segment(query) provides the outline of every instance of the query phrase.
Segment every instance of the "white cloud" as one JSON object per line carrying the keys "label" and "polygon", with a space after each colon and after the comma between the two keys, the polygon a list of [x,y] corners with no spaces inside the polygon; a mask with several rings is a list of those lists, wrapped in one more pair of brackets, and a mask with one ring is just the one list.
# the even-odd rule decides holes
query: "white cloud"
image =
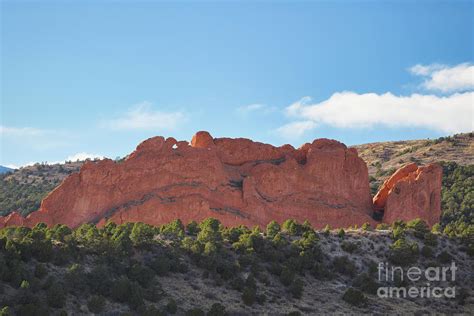
{"label": "white cloud", "polygon": [[171,112],[153,111],[151,103],[145,101],[134,106],[122,116],[114,119],[106,120],[101,123],[101,126],[115,130],[173,130],[182,122],[186,119],[185,114],[181,112]]}
{"label": "white cloud", "polygon": [[413,127],[424,128],[441,131],[448,133],[468,132],[473,130],[474,92],[457,93],[449,96],[442,96],[413,94],[409,96],[397,96],[390,93],[381,94],[371,93],[360,94],[353,92],[341,92],[333,94],[329,99],[322,102],[311,104],[311,99],[306,97],[286,108],[287,115],[298,120],[283,126],[278,129],[282,134],[299,135],[319,124],[325,124],[339,128],[363,128],[381,125],[391,127]]}
{"label": "white cloud", "polygon": [[440,91],[444,93],[459,91],[466,91],[474,89],[474,65],[468,63],[464,63],[453,67],[447,66],[448,65],[434,64],[425,66],[423,65],[415,65],[409,69],[411,73],[426,78],[422,85],[425,89],[436,91]]}
{"label": "white cloud", "polygon": [[276,131],[279,134],[283,137],[289,139],[296,139],[302,136],[306,132],[310,130],[315,128],[317,125],[314,121],[308,120],[304,121],[297,121],[289,123],[278,128]]}
{"label": "white cloud", "polygon": [[275,107],[271,107],[267,105],[263,104],[256,103],[254,104],[253,104],[241,106],[237,108],[237,112],[243,115],[248,115],[246,114],[261,112],[259,113],[267,114],[275,111],[276,109]]}
{"label": "white cloud", "polygon": [[0,126],[0,135],[3,137],[13,136],[14,137],[21,137],[36,136],[43,135],[48,132],[45,130],[29,127],[11,127],[3,126],[4,125]]}

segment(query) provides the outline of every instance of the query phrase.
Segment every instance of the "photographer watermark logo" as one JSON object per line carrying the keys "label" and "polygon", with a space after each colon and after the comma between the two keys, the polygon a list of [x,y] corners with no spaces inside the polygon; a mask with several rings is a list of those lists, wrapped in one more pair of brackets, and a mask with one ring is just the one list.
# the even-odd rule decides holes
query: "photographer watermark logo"
{"label": "photographer watermark logo", "polygon": [[[415,266],[410,267],[405,269],[399,266],[392,266],[387,263],[380,262],[378,266],[378,281],[386,283],[395,284],[395,286],[391,286],[379,287],[377,291],[377,295],[382,298],[443,298],[455,298],[455,286],[443,287],[441,285],[451,281],[455,281],[457,268],[455,262],[452,262],[450,266],[436,267],[429,267],[425,269]],[[422,286],[404,286],[398,285],[408,281],[415,282],[421,281]]]}

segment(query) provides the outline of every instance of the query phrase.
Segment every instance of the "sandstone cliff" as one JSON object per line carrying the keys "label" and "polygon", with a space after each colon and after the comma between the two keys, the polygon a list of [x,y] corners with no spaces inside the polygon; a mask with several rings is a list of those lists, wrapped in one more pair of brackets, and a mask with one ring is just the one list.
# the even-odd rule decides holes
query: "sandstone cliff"
{"label": "sandstone cliff", "polygon": [[[39,221],[51,225],[62,223],[74,227],[87,222],[103,224],[107,219],[119,223],[130,221],[141,221],[153,224],[161,224],[179,218],[186,223],[192,220],[199,221],[208,217],[218,218],[224,225],[242,224],[263,226],[272,220],[281,222],[291,217],[299,221],[309,220],[314,226],[319,228],[329,224],[334,227],[345,227],[366,222],[376,224],[372,218],[373,206],[369,188],[367,167],[355,149],[333,140],[319,139],[296,149],[289,145],[277,147],[245,139],[213,138],[206,132],[198,132],[190,143],[169,138],[155,137],[142,142],[124,162],[115,162],[108,159],[84,164],[79,172],[71,175],[42,201],[40,209],[24,218],[14,213],[0,220],[0,225],[22,225],[32,226]],[[441,184],[438,178],[422,176],[399,185],[413,194],[404,193],[399,196],[389,193],[393,186],[388,189],[384,203],[376,202],[378,209],[384,209],[384,221],[391,221],[401,215],[403,219],[421,217],[432,223],[439,214],[439,193]],[[417,203],[413,192],[433,192],[428,201],[435,199],[433,203]],[[420,207],[403,210],[399,208],[416,205]],[[405,197],[411,201],[405,203]]]}
{"label": "sandstone cliff", "polygon": [[405,166],[396,171],[389,179],[385,181],[381,188],[374,198],[374,211],[383,211],[383,222],[391,223],[396,220],[402,220],[407,221],[417,217],[424,219],[430,226],[438,222],[441,214],[441,191],[442,169],[439,165],[433,164],[423,167],[418,167],[413,163]]}

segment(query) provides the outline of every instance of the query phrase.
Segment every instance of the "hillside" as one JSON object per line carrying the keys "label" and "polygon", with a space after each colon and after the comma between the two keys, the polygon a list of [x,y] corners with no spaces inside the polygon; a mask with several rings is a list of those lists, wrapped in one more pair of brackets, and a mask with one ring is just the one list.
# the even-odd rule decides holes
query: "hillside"
{"label": "hillside", "polygon": [[17,210],[24,216],[38,209],[41,201],[46,195],[56,187],[70,174],[78,171],[84,162],[78,161],[76,162],[68,162],[64,164],[37,164],[20,168],[11,172],[0,174],[0,216],[6,215],[13,211]]}
{"label": "hillside", "polygon": [[419,140],[399,141],[383,142],[371,143],[353,146],[358,150],[359,155],[367,164],[371,180],[372,192],[374,193],[381,183],[386,179],[396,170],[406,163],[414,162],[418,164],[425,164],[444,161],[449,162],[454,162],[459,165],[464,166],[474,164],[474,133],[466,133],[452,136],[438,138],[434,140],[424,139]]}
{"label": "hillside", "polygon": [[[111,223],[100,229],[92,225],[84,225],[73,231],[61,224],[51,229],[40,225],[34,228],[0,228],[0,299],[0,315],[88,315],[92,313],[104,315],[206,315],[268,315],[361,314],[373,313],[380,314],[471,314],[474,308],[472,270],[473,245],[468,245],[469,237],[452,238],[440,233],[430,233],[426,225],[417,221],[395,225],[393,230],[382,227],[376,230],[366,227],[357,230],[315,231],[306,223],[302,225],[290,220],[281,225],[270,223],[265,231],[243,227],[224,228],[214,219],[208,219],[199,224],[193,223],[185,227],[179,220],[158,228],[141,223],[129,223],[117,226]],[[381,262],[387,267],[400,266],[406,271],[411,266],[424,270],[448,267],[447,280],[430,279],[430,296],[384,297],[378,289],[407,288],[424,291],[427,279],[424,271],[420,279],[412,279],[377,268]],[[437,287],[444,291],[441,298],[432,298]],[[455,262],[457,269],[455,273],[448,269]]]}

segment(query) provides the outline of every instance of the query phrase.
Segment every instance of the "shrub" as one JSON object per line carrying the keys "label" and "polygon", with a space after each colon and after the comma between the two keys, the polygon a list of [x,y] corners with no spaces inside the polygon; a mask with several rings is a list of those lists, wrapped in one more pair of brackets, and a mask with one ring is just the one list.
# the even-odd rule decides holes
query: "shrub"
{"label": "shrub", "polygon": [[142,289],[137,282],[131,282],[130,287],[130,294],[127,299],[127,302],[132,309],[136,309],[143,305],[143,291]]}
{"label": "shrub", "polygon": [[103,311],[105,304],[105,299],[101,296],[93,295],[88,301],[87,305],[90,312],[95,313],[100,313]]}
{"label": "shrub", "polygon": [[149,265],[154,270],[157,275],[161,276],[165,275],[170,271],[171,267],[171,260],[167,257],[163,255],[159,255],[152,260]]}
{"label": "shrub", "polygon": [[385,223],[381,223],[376,226],[376,230],[387,230],[391,227],[387,224]]}
{"label": "shrub", "polygon": [[269,223],[266,228],[266,233],[267,237],[272,238],[274,238],[276,234],[280,232],[281,229],[279,224],[275,221],[273,221]]}
{"label": "shrub", "polygon": [[391,226],[393,230],[394,229],[400,227],[404,229],[406,228],[406,223],[404,221],[400,220],[395,220],[397,221],[393,222]]}
{"label": "shrub", "polygon": [[350,276],[356,275],[355,274],[357,269],[353,262],[346,256],[338,256],[333,259],[333,268],[336,272]]}
{"label": "shrub", "polygon": [[246,286],[243,290],[242,297],[242,299],[245,304],[250,306],[253,305],[256,299],[256,290],[255,288]]}
{"label": "shrub", "polygon": [[447,263],[451,262],[452,258],[451,254],[444,250],[437,256],[438,260],[442,263]]}
{"label": "shrub", "polygon": [[280,280],[283,285],[288,286],[293,282],[295,275],[294,270],[289,268],[285,266],[282,270],[280,276]]}
{"label": "shrub", "polygon": [[366,273],[362,273],[354,279],[353,284],[353,286],[359,289],[364,292],[375,295],[379,286],[378,282],[375,281],[373,277],[369,276],[370,275]]}
{"label": "shrub", "polygon": [[370,223],[367,222],[365,223],[361,226],[361,229],[364,231],[371,231],[373,230],[370,224]]}
{"label": "shrub", "polygon": [[67,226],[62,224],[56,224],[53,228],[49,230],[47,236],[49,239],[53,239],[61,242],[65,242],[66,241],[66,237],[72,234],[72,230]]}
{"label": "shrub", "polygon": [[424,236],[423,238],[426,245],[435,247],[436,246],[438,242],[437,237],[434,233],[430,232],[427,232]]}
{"label": "shrub", "polygon": [[[113,289],[110,272],[108,266],[104,265],[97,265],[99,266],[94,266],[90,272],[86,274],[87,278],[87,283],[93,293],[100,294],[104,296],[108,296],[112,288]],[[76,283],[72,285],[74,288],[75,284],[82,285],[83,280],[83,276],[81,272],[82,269],[79,265],[79,269],[74,272],[76,279]]]}
{"label": "shrub", "polygon": [[205,313],[202,309],[198,308],[193,308],[191,309],[187,311],[186,311],[185,315],[188,316],[204,316],[205,314]]}
{"label": "shrub", "polygon": [[277,233],[273,239],[272,238],[272,243],[277,249],[281,249],[288,245],[288,241],[287,240],[281,233]]}
{"label": "shrub", "polygon": [[63,288],[59,283],[55,282],[49,287],[49,288],[46,293],[46,297],[48,305],[51,307],[57,308],[61,308],[64,306],[66,298],[65,296],[65,292]]}
{"label": "shrub", "polygon": [[345,232],[343,228],[341,228],[339,229],[337,234],[339,238],[344,238],[345,234]]}
{"label": "shrub", "polygon": [[232,227],[224,229],[223,233],[222,233],[224,238],[228,240],[230,243],[234,243],[238,241],[241,235],[252,232],[246,227],[247,226],[241,225],[237,227]]}
{"label": "shrub", "polygon": [[186,226],[186,230],[189,235],[193,236],[197,236],[197,235],[199,232],[200,231],[198,223],[196,221],[192,221]]}
{"label": "shrub", "polygon": [[437,223],[433,225],[431,231],[433,233],[441,233],[441,225],[438,223]]}
{"label": "shrub", "polygon": [[165,307],[165,309],[168,313],[173,314],[175,314],[177,311],[177,305],[176,301],[172,298],[170,298],[167,303]]}
{"label": "shrub", "polygon": [[227,315],[225,306],[219,303],[214,303],[207,314],[207,316],[223,316]]}
{"label": "shrub", "polygon": [[303,291],[303,282],[301,279],[297,278],[291,284],[289,288],[290,293],[292,294],[293,298],[297,298],[297,299],[301,298]]}
{"label": "shrub", "polygon": [[427,258],[429,258],[433,257],[433,249],[429,246],[424,246],[423,248],[422,246],[421,252],[420,250],[421,255]]}
{"label": "shrub", "polygon": [[414,236],[420,239],[423,239],[425,235],[426,234],[430,232],[428,225],[422,220],[418,218],[417,219],[407,222],[407,227],[413,230],[414,232]]}
{"label": "shrub", "polygon": [[304,250],[314,250],[318,247],[318,243],[319,239],[315,232],[312,230],[311,230],[304,232],[302,238],[300,238],[296,243]]}
{"label": "shrub", "polygon": [[132,242],[135,246],[145,246],[150,244],[153,240],[154,234],[154,230],[152,226],[144,223],[138,222],[133,225],[133,227],[129,237]]}
{"label": "shrub", "polygon": [[137,281],[140,285],[146,288],[152,283],[155,276],[154,270],[151,269],[146,266],[137,263],[137,264],[132,265],[130,269],[128,274],[130,279],[133,280]]}
{"label": "shrub", "polygon": [[131,294],[131,285],[130,281],[126,276],[122,276],[117,280],[113,282],[113,285],[111,289],[111,296],[115,301],[122,302],[122,303],[127,301],[127,300]]}
{"label": "shrub", "polygon": [[315,262],[313,266],[310,271],[310,272],[315,278],[320,280],[328,278],[330,279],[332,276],[331,272],[321,263],[317,262]]}
{"label": "shrub", "polygon": [[325,236],[329,236],[331,229],[329,225],[328,224],[324,227],[323,232],[323,233]]}
{"label": "shrub", "polygon": [[390,246],[390,250],[389,259],[392,263],[402,265],[407,265],[416,262],[418,259],[419,252],[417,243],[410,243],[403,238],[397,240]]}
{"label": "shrub", "polygon": [[358,249],[358,244],[353,242],[351,242],[345,241],[341,243],[341,248],[345,251],[349,253],[353,253],[354,251]]}
{"label": "shrub", "polygon": [[216,254],[218,251],[218,247],[216,243],[212,242],[208,241],[210,242],[206,242],[204,246],[204,255],[210,256]]}
{"label": "shrub", "polygon": [[405,236],[405,228],[401,226],[397,226],[393,228],[392,233],[392,238],[395,240],[406,237]]}
{"label": "shrub", "polygon": [[185,231],[184,226],[180,219],[176,219],[176,220],[162,226],[159,233],[164,235],[168,238],[183,238],[185,234]]}
{"label": "shrub", "polygon": [[342,298],[344,301],[352,305],[357,306],[362,306],[366,304],[367,300],[365,296],[362,292],[358,290],[353,288],[348,288],[350,289],[347,289]]}
{"label": "shrub", "polygon": [[308,220],[305,220],[302,225],[302,227],[301,225],[302,231],[303,233],[308,232],[314,232],[314,230],[311,224]]}
{"label": "shrub", "polygon": [[292,219],[287,219],[282,225],[282,230],[286,232],[291,235],[295,236],[300,235],[302,230],[302,226]]}
{"label": "shrub", "polygon": [[12,314],[10,310],[9,306],[5,306],[0,309],[0,316],[11,316]]}
{"label": "shrub", "polygon": [[211,218],[209,218],[200,223],[200,231],[197,236],[197,240],[202,243],[204,244],[208,242],[211,242],[218,243],[222,241],[222,236],[220,230],[220,223],[217,219]]}
{"label": "shrub", "polygon": [[20,288],[23,289],[28,289],[30,286],[30,284],[27,280],[23,280],[20,285]]}

